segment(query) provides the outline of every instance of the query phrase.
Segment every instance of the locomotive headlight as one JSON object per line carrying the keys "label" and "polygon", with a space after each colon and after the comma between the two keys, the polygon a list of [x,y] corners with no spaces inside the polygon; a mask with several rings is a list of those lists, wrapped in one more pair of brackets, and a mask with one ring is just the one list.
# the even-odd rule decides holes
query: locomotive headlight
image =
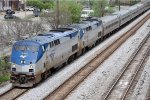
{"label": "locomotive headlight", "polygon": [[13,63],[12,67],[16,67],[15,63],[14,65]]}
{"label": "locomotive headlight", "polygon": [[33,65],[30,65],[30,68],[33,68]]}

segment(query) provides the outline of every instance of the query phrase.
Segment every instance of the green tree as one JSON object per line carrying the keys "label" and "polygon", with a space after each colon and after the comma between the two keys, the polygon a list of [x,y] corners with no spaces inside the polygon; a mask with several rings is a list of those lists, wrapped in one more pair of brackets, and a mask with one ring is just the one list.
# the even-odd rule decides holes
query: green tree
{"label": "green tree", "polygon": [[67,17],[67,16],[71,18],[69,18],[71,21],[71,23],[75,23],[80,21],[80,17],[82,6],[80,4],[75,1],[65,0],[61,1],[60,2],[60,8],[61,16]]}
{"label": "green tree", "polygon": [[92,7],[94,10],[94,16],[99,17],[104,16],[105,12],[105,7],[108,6],[108,1],[106,0],[94,0],[92,1],[93,3],[93,7]]}
{"label": "green tree", "polygon": [[80,0],[79,2],[84,6],[82,7],[85,7],[88,8],[86,7],[91,8],[92,5],[93,7],[93,0]]}
{"label": "green tree", "polygon": [[76,3],[77,2],[72,2],[74,1],[70,2],[69,6],[69,10],[71,14],[72,23],[76,23],[80,21],[81,7],[81,5]]}
{"label": "green tree", "polygon": [[139,2],[141,1],[139,0],[130,0],[130,5],[134,5]]}
{"label": "green tree", "polygon": [[49,9],[53,8],[54,4],[54,0],[27,0],[27,6],[33,6],[39,8],[40,10],[45,9]]}
{"label": "green tree", "polygon": [[[52,28],[54,29],[61,26],[65,26],[69,24],[76,23],[80,21],[80,16],[82,7],[80,3],[77,2],[72,0],[73,1],[67,0],[59,0],[59,3],[58,0],[57,2],[55,2],[53,10],[55,12],[44,14],[43,13],[42,20],[48,23],[51,27]],[[59,8],[57,5],[57,4],[58,2],[59,4]],[[60,9],[58,11],[57,7],[58,8]],[[58,20],[59,17],[59,22]],[[59,11],[59,15],[58,13]],[[58,22],[60,23],[57,23]]]}
{"label": "green tree", "polygon": [[10,79],[10,75],[9,71],[10,67],[10,63],[7,62],[7,56],[3,58],[0,58],[0,83],[3,82],[8,81]]}
{"label": "green tree", "polygon": [[41,0],[43,4],[43,8],[46,9],[50,9],[54,7],[54,2],[57,0]]}
{"label": "green tree", "polygon": [[[80,16],[82,7],[81,4],[77,3],[76,1],[70,0],[59,0],[59,26],[62,26],[67,25],[72,23],[76,23],[80,21]],[[57,4],[56,3],[58,2],[55,2],[54,11],[56,16],[55,15],[55,18],[52,18],[54,19],[55,19],[55,21],[57,21],[57,18],[56,20],[57,17],[57,13],[58,9],[57,8]]]}
{"label": "green tree", "polygon": [[[6,75],[9,71],[8,71],[10,67],[10,65],[7,61],[7,58],[5,56],[2,61],[2,59],[0,59],[0,76],[2,76]],[[5,60],[6,60],[6,61],[5,62]]]}
{"label": "green tree", "polygon": [[8,62],[8,56],[5,56],[2,61],[2,57],[0,60],[0,71],[7,71],[9,69],[10,65]]}

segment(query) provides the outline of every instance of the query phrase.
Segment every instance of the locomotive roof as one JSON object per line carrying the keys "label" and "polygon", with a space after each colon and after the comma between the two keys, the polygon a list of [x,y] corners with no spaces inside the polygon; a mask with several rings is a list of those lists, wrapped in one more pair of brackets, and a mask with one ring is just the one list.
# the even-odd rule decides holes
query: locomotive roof
{"label": "locomotive roof", "polygon": [[17,42],[13,44],[16,45],[33,45],[37,46],[41,45],[37,42],[28,40],[19,40],[21,41],[17,41]]}
{"label": "locomotive roof", "polygon": [[85,28],[89,26],[93,26],[91,25],[98,23],[98,21],[94,19],[94,20],[89,21],[89,20],[78,22],[80,23],[74,24],[71,25],[66,28],[60,28],[52,30],[50,30],[50,31],[46,33],[38,34],[37,36],[30,38],[26,39],[26,41],[36,42],[42,45],[43,44],[48,43],[52,41],[68,35],[73,33],[78,32],[76,31],[80,28]]}
{"label": "locomotive roof", "polygon": [[53,30],[49,30],[51,31],[43,34],[40,34],[34,37],[27,39],[28,40],[32,41],[37,42],[42,45],[43,44],[48,43],[52,41],[60,38],[61,37],[66,36],[72,33],[77,32],[77,30],[72,28],[60,28]]}
{"label": "locomotive roof", "polygon": [[84,20],[78,23],[70,25],[69,27],[73,27],[78,29],[79,28],[83,28],[81,29],[88,27],[88,26],[92,26],[94,24],[98,23],[98,21],[101,22],[101,20],[92,19],[90,20]]}

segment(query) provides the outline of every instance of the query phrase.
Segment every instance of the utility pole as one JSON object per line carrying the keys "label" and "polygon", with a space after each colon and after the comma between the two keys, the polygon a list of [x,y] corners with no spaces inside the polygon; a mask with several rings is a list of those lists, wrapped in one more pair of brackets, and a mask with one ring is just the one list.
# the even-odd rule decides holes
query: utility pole
{"label": "utility pole", "polygon": [[119,12],[120,10],[120,0],[118,0],[119,4]]}
{"label": "utility pole", "polygon": [[57,17],[56,22],[57,20],[56,24],[56,28],[58,28],[59,24],[59,14],[60,16],[59,11],[59,0],[57,0],[56,4],[57,6],[57,12],[56,19]]}
{"label": "utility pole", "polygon": [[22,1],[24,2],[24,4],[25,16],[26,18],[26,0]]}
{"label": "utility pole", "polygon": [[103,1],[100,0],[99,3],[100,3],[101,15],[103,18],[104,14],[104,10],[103,5]]}
{"label": "utility pole", "polygon": [[88,8],[92,8],[90,6],[90,0],[88,0]]}

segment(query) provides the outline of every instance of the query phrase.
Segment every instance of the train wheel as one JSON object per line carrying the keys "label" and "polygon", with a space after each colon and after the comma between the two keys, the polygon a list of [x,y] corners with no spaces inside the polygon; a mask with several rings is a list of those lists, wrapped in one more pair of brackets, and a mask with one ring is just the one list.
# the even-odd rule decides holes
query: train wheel
{"label": "train wheel", "polygon": [[69,65],[74,59],[75,55],[71,55],[73,56],[70,56],[67,62]]}
{"label": "train wheel", "polygon": [[86,50],[85,49],[84,47],[82,50],[82,54],[84,54]]}
{"label": "train wheel", "polygon": [[82,56],[82,50],[80,50],[77,52],[77,56],[78,58],[81,54]]}
{"label": "train wheel", "polygon": [[92,46],[93,49],[96,45],[96,44],[95,42]]}
{"label": "train wheel", "polygon": [[96,42],[96,46],[97,45],[100,43],[100,39],[99,38]]}
{"label": "train wheel", "polygon": [[42,74],[41,76],[42,80],[47,78],[51,73],[51,71],[47,71],[43,73]]}
{"label": "train wheel", "polygon": [[44,73],[42,73],[41,75],[42,81],[44,78]]}
{"label": "train wheel", "polygon": [[62,65],[62,67],[66,66],[67,64],[67,62],[64,62]]}
{"label": "train wheel", "polygon": [[40,75],[39,75],[35,77],[35,85],[41,81],[42,80],[42,76]]}

